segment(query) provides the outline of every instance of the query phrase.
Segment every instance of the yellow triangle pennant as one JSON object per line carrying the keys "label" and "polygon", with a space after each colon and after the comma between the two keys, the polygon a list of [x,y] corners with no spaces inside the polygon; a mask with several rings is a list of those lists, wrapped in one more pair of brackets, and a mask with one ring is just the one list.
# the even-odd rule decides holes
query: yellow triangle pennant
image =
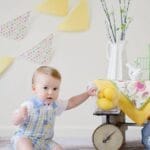
{"label": "yellow triangle pennant", "polygon": [[87,30],[89,27],[89,21],[90,23],[89,18],[90,18],[89,16],[88,1],[86,0],[80,0],[78,5],[73,9],[72,10],[66,17],[64,22],[63,22],[59,25],[58,29],[62,31],[80,31]]}
{"label": "yellow triangle pennant", "polygon": [[67,15],[68,11],[68,2],[69,4],[68,0],[45,0],[44,2],[37,7],[37,10],[40,12],[48,14],[52,14],[60,16],[64,16]]}
{"label": "yellow triangle pennant", "polygon": [[13,57],[6,56],[4,57],[0,57],[0,74],[2,74],[12,63],[14,59]]}

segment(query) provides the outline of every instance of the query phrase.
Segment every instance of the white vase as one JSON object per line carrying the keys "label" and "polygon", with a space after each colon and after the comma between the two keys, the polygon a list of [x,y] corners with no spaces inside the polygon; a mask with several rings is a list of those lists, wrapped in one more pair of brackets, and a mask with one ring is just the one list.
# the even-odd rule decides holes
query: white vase
{"label": "white vase", "polygon": [[108,64],[107,79],[114,80],[123,80],[127,79],[127,70],[126,66],[127,60],[126,48],[126,44],[127,42],[125,41],[121,41],[117,43],[109,43],[108,45],[108,49],[107,54]]}

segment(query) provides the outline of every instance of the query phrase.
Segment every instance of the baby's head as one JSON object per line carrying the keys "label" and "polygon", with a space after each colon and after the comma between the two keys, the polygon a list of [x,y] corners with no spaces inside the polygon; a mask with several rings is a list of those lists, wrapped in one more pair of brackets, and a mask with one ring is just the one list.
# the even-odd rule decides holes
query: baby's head
{"label": "baby's head", "polygon": [[61,81],[61,76],[59,72],[54,68],[47,66],[42,66],[38,68],[37,68],[33,75],[32,82],[32,89],[35,94],[43,101],[45,102],[43,103],[50,103],[58,98],[60,85]]}

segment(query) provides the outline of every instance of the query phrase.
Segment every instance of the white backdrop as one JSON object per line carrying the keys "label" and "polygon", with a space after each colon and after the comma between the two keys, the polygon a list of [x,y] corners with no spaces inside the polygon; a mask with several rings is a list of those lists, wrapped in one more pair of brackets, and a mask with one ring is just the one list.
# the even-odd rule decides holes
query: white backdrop
{"label": "white backdrop", "polygon": [[[53,46],[55,53],[50,65],[57,68],[62,74],[63,79],[61,89],[60,97],[66,98],[65,99],[84,91],[88,82],[100,78],[105,78],[107,69],[106,52],[107,42],[106,31],[104,21],[104,14],[100,4],[100,0],[89,0],[90,8],[91,22],[90,29],[85,32],[77,32],[73,33],[59,32],[56,30],[59,23],[63,21],[63,17],[45,15],[36,13],[34,9],[36,5],[41,1],[39,0],[0,0],[0,25],[20,15],[29,10],[33,10],[33,17],[27,36],[19,42],[0,37],[0,54],[1,56],[5,55],[16,56],[22,52],[32,47],[51,33],[55,33],[53,44]],[[0,136],[10,136],[14,130],[11,121],[11,115],[14,109],[16,109],[20,104],[23,101],[31,95],[31,80],[32,74],[37,65],[33,64],[22,59],[16,59],[12,66],[0,78],[0,98],[1,102],[0,109]],[[133,17],[133,21],[129,27],[127,34],[128,46],[127,44],[128,61],[131,62],[138,56],[146,56],[149,42],[150,44],[150,15],[149,17],[150,12],[149,8],[150,4],[150,0],[133,0],[131,5],[129,14]],[[95,109],[95,98],[90,98],[86,102],[73,110],[67,111],[56,120],[56,130],[55,135],[59,137],[60,136],[72,137],[77,136],[86,137],[90,137],[93,131],[101,122],[101,117],[92,116]],[[77,0],[70,0],[71,5],[76,4]]]}

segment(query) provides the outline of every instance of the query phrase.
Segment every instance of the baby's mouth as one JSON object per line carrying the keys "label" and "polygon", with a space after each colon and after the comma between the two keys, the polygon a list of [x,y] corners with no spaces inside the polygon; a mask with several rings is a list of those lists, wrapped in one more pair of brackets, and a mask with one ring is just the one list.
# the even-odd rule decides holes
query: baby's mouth
{"label": "baby's mouth", "polygon": [[47,100],[52,100],[54,98],[50,97],[47,97]]}
{"label": "baby's mouth", "polygon": [[46,102],[44,103],[49,105],[52,101],[53,98],[51,97],[47,97],[45,101]]}

